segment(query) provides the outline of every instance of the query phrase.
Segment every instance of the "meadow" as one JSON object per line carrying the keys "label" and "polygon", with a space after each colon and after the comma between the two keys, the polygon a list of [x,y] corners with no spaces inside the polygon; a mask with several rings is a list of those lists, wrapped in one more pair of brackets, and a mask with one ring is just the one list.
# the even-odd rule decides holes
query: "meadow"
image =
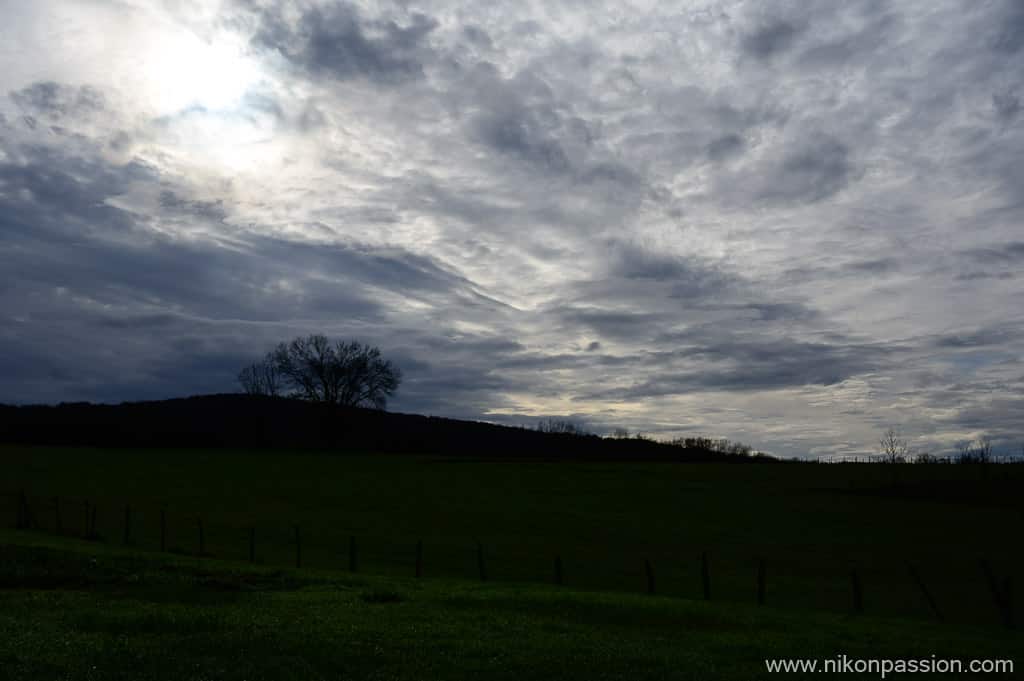
{"label": "meadow", "polygon": [[[375,574],[404,576],[414,574],[417,542],[423,541],[422,570],[425,576],[478,578],[478,545],[482,545],[489,579],[551,582],[555,556],[561,557],[565,582],[581,588],[629,591],[646,590],[645,560],[654,567],[657,593],[702,599],[701,554],[707,553],[714,600],[749,602],[755,597],[757,560],[766,561],[768,601],[774,606],[845,611],[850,607],[850,572],[857,569],[863,580],[865,608],[873,613],[930,617],[930,610],[908,574],[908,564],[915,565],[948,618],[982,624],[994,619],[979,560],[988,560],[999,574],[1020,580],[1023,468],[997,465],[986,477],[970,466],[632,464],[569,462],[526,462],[455,458],[232,451],[4,448],[5,491],[26,490],[39,525],[55,529],[55,499],[60,499],[63,529],[73,533],[84,528],[84,502],[95,506],[97,531],[108,543],[123,543],[124,506],[130,506],[131,544],[140,549],[159,549],[161,509],[165,511],[165,548],[186,554],[198,552],[197,521],[203,520],[205,552],[220,558],[247,560],[250,527],[255,527],[257,559],[264,564],[293,564],[296,525],[301,531],[303,565],[327,569],[348,567],[351,538],[356,538],[359,570]],[[6,496],[6,526],[14,523],[14,497]]]}
{"label": "meadow", "polygon": [[[122,679],[129,681],[184,679],[262,680],[377,679],[412,680],[429,679],[747,679],[768,677],[764,660],[784,657],[823,660],[843,655],[860,660],[885,658],[1014,660],[1024,642],[1020,632],[877,617],[808,612],[627,593],[584,591],[550,585],[358,575],[312,569],[282,569],[129,551],[117,547],[0,529],[0,679]],[[815,675],[783,674],[784,679]],[[879,678],[876,672],[853,678]]]}

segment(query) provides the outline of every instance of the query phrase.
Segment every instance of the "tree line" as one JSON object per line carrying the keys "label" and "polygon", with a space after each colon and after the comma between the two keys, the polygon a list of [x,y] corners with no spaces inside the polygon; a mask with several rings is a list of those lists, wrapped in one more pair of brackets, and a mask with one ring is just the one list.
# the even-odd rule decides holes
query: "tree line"
{"label": "tree line", "polygon": [[921,464],[934,463],[987,464],[996,461],[993,442],[991,437],[986,435],[976,439],[964,441],[958,444],[956,454],[951,457],[939,457],[926,452],[913,453],[907,441],[902,437],[897,429],[889,427],[879,439],[878,451],[880,460],[886,463],[917,463]]}

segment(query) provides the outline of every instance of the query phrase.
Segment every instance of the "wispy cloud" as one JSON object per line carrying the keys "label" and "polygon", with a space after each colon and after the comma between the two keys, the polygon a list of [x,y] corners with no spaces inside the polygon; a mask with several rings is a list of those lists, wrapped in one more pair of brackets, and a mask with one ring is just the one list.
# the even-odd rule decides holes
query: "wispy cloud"
{"label": "wispy cloud", "polygon": [[295,0],[88,3],[44,0],[4,5],[0,39],[13,50],[0,77],[0,269],[0,401],[127,399],[232,389],[236,368],[280,339],[315,330],[377,343],[406,370],[396,409],[524,423],[549,415],[572,415],[603,431],[622,426],[664,436],[701,433],[737,438],[778,454],[864,453],[887,425],[899,425],[917,448],[940,451],[985,431],[1004,449],[1021,440],[1021,219],[1024,214],[1024,29],[1020,2],[854,0],[843,4],[715,0],[673,5],[416,3]]}

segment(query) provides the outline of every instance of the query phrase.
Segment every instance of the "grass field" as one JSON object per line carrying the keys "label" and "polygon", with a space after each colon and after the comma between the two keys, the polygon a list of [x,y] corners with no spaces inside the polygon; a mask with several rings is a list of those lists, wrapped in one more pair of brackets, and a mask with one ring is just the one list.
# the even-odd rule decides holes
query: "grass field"
{"label": "grass field", "polygon": [[[116,451],[4,448],[0,450],[7,488],[27,490],[40,525],[53,527],[53,497],[60,497],[63,527],[80,531],[84,522],[83,499],[97,506],[97,528],[109,543],[122,542],[124,505],[132,506],[132,540],[137,548],[159,549],[159,509],[167,509],[167,548],[194,554],[198,548],[196,519],[203,518],[206,552],[222,558],[247,559],[249,526],[256,526],[258,558],[262,563],[288,565],[294,561],[293,524],[301,527],[303,565],[328,569],[348,567],[349,536],[356,536],[360,569],[374,574],[413,575],[416,541],[423,539],[425,576],[477,577],[477,541],[484,546],[488,577],[500,580],[551,582],[555,555],[561,555],[566,580],[575,587],[631,591],[645,590],[644,560],[654,565],[658,592],[690,598],[702,597],[699,554],[708,552],[714,600],[750,602],[756,594],[756,559],[766,560],[768,601],[774,606],[846,611],[850,604],[850,571],[857,568],[864,583],[865,609],[878,614],[929,617],[929,609],[908,574],[908,561],[918,568],[947,617],[967,623],[990,624],[996,617],[977,561],[988,558],[1000,575],[1021,579],[1024,468],[1003,465],[985,479],[968,466],[587,464],[575,462],[529,463],[431,458],[209,451]],[[894,474],[912,489],[937,490],[942,500],[899,498],[889,492]],[[12,527],[15,516],[14,498],[8,499],[1,524]],[[950,483],[967,494],[949,496]]]}
{"label": "grass field", "polygon": [[278,570],[235,563],[139,553],[92,543],[4,530],[0,532],[0,670],[1,679],[245,679],[250,680],[387,679],[747,679],[767,677],[764,660],[778,657],[882,659],[1014,659],[1024,643],[1019,632],[865,616],[809,613],[636,594],[582,591],[545,585],[366,576],[318,570]]}
{"label": "grass field", "polygon": [[[27,493],[37,531],[0,530],[0,678],[448,679],[453,678],[751,678],[763,674],[765,656],[1014,657],[1024,646],[1021,636],[1002,627],[979,561],[988,560],[999,583],[1021,582],[1024,468],[997,466],[737,465],[494,461],[443,458],[216,451],[116,451],[0,448],[4,479],[0,526],[15,525],[18,490]],[[942,613],[940,623],[908,571],[917,568]],[[703,600],[700,554],[709,555],[712,601]],[[94,510],[98,541],[82,541],[87,501]],[[766,564],[766,606],[756,605],[758,559]],[[853,613],[852,571],[863,584],[863,614]],[[552,585],[555,555],[561,557],[566,586]],[[423,579],[414,579],[417,543],[423,540]],[[357,573],[348,572],[350,537],[357,541]],[[161,509],[167,518],[166,553],[159,553]],[[655,595],[646,594],[645,560],[653,566]],[[256,564],[249,564],[249,528],[256,526]],[[295,525],[301,532],[302,568],[295,568]],[[131,507],[129,545],[124,547],[125,507]],[[479,581],[478,545],[482,546],[487,582]],[[199,556],[198,520],[203,519],[205,556]],[[1020,589],[1012,600],[1020,613]]]}

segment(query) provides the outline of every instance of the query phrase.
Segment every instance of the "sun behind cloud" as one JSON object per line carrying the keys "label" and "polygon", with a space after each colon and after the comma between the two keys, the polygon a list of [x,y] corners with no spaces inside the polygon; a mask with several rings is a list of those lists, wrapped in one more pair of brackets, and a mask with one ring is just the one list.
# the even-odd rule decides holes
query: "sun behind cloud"
{"label": "sun behind cloud", "polygon": [[226,35],[207,41],[184,29],[173,33],[160,34],[147,48],[143,60],[151,105],[162,114],[172,113],[193,107],[214,111],[228,110],[237,107],[248,90],[259,81],[261,75],[257,63],[245,55],[243,45]]}

